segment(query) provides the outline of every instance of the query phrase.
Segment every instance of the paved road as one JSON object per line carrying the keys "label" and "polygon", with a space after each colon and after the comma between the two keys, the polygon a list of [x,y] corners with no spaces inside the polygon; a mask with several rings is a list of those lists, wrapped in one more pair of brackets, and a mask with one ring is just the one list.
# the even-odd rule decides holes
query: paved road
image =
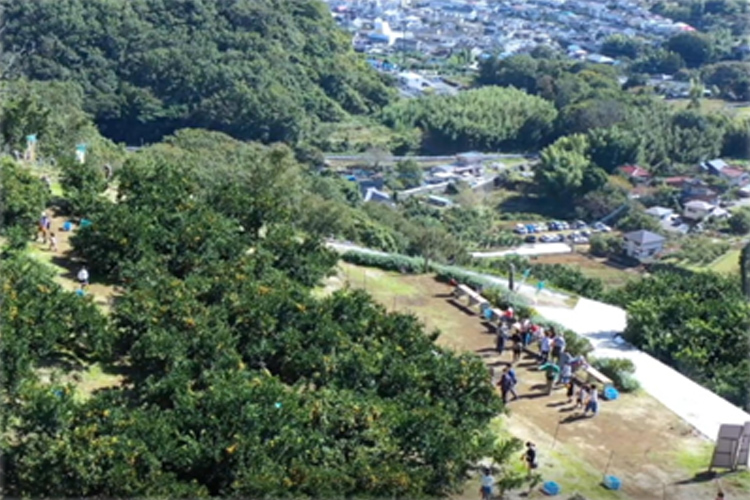
{"label": "paved road", "polygon": [[[566,294],[544,290],[541,295],[555,298],[555,306],[541,305],[534,306],[540,315],[588,338],[594,347],[593,356],[602,358],[619,357],[631,359],[636,367],[635,377],[641,384],[642,388],[710,440],[716,440],[720,424],[743,424],[750,421],[749,414],[647,354],[624,342],[615,336],[624,331],[627,323],[627,312],[619,307],[583,298],[579,299],[574,308],[565,305],[563,299],[570,299]],[[340,252],[355,251],[379,255],[389,255],[383,252],[366,249],[350,243],[329,241],[328,245]],[[462,271],[482,278],[503,287],[507,287],[507,279],[466,270]],[[538,298],[535,286],[522,285],[518,290],[520,294],[533,299]]]}
{"label": "paved road", "polygon": [[540,244],[530,244],[507,250],[491,252],[474,252],[470,254],[473,258],[496,258],[510,255],[531,256],[542,255],[563,254],[572,252],[571,246],[565,243],[542,243]]}
{"label": "paved road", "polygon": [[[456,155],[452,155],[448,156],[387,156],[387,161],[397,161],[411,159],[424,162],[439,161],[452,161],[456,159]],[[521,159],[526,158],[527,155],[517,154],[486,154],[481,156],[481,161],[486,161],[508,159]],[[368,158],[368,154],[364,153],[365,154],[351,155],[324,155],[326,160],[343,161],[351,161],[364,160]]]}
{"label": "paved road", "polygon": [[635,377],[640,383],[643,389],[692,426],[709,439],[715,440],[721,424],[743,424],[750,421],[750,415],[722,398],[647,354],[631,346],[615,335],[625,329],[627,321],[627,312],[618,307],[587,299],[581,298],[573,309],[568,309],[540,306],[535,307],[544,318],[555,321],[589,339],[594,347],[593,356],[603,358],[617,357],[630,359],[636,367]]}

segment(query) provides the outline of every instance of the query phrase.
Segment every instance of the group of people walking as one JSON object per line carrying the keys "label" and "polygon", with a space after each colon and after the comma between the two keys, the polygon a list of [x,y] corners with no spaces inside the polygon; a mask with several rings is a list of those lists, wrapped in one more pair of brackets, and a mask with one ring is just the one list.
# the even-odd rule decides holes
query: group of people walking
{"label": "group of people walking", "polygon": [[520,359],[523,349],[534,343],[539,344],[539,370],[545,373],[547,395],[551,393],[556,385],[562,385],[567,387],[568,402],[572,402],[574,394],[576,395],[577,407],[584,407],[584,414],[598,415],[598,388],[594,385],[582,384],[576,393],[576,385],[573,379],[574,372],[580,368],[588,365],[584,356],[573,356],[566,351],[567,343],[564,335],[552,327],[545,329],[540,325],[533,324],[528,318],[520,321],[516,319],[513,310],[508,308],[497,326],[496,349],[500,354],[505,351],[507,343],[511,342],[512,361],[503,371],[498,383],[503,401],[506,405],[512,395],[512,400],[518,399],[516,388],[518,380],[514,367]]}

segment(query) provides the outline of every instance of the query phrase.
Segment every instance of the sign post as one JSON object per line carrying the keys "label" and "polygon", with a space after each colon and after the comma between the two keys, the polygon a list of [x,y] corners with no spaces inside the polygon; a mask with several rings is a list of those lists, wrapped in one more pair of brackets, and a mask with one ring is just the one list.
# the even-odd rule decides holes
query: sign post
{"label": "sign post", "polygon": [[36,156],[37,138],[36,134],[26,136],[27,144],[27,148],[26,152],[25,159],[30,162],[36,162]]}
{"label": "sign post", "polygon": [[86,155],[87,145],[82,143],[83,144],[78,144],[76,147],[76,158],[77,160],[80,164],[84,164]]}

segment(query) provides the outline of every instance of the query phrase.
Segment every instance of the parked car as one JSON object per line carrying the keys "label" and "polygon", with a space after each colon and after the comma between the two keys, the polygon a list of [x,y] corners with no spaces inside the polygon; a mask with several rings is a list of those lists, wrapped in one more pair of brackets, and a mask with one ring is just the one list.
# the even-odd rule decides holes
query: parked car
{"label": "parked car", "polygon": [[570,229],[570,225],[566,222],[563,221],[558,223],[559,230],[568,230]]}
{"label": "parked car", "polygon": [[536,243],[537,241],[537,237],[533,235],[529,235],[523,240],[527,243]]}
{"label": "parked car", "polygon": [[561,234],[557,234],[556,236],[555,234],[555,238],[554,242],[564,242],[565,240],[565,236]]}
{"label": "parked car", "polygon": [[582,237],[590,238],[591,234],[592,234],[591,231],[587,230],[581,231],[581,233]]}
{"label": "parked car", "polygon": [[572,240],[573,243],[578,244],[587,244],[589,243],[589,239],[587,237],[581,236],[575,236]]}
{"label": "parked car", "polygon": [[528,233],[526,226],[519,224],[515,227],[514,232],[514,233],[523,235]]}
{"label": "parked car", "polygon": [[573,228],[576,229],[584,229],[588,227],[588,226],[584,221],[578,220],[573,223]]}
{"label": "parked car", "polygon": [[541,235],[540,241],[544,243],[549,243],[557,241],[557,236],[555,235],[550,234],[546,234],[542,236]]}
{"label": "parked car", "polygon": [[553,221],[549,223],[548,224],[548,230],[552,231],[556,231],[559,230],[559,224],[557,221]]}
{"label": "parked car", "polygon": [[526,227],[527,232],[531,234],[537,232],[536,226],[533,224],[527,224]]}
{"label": "parked car", "polygon": [[549,228],[547,224],[545,223],[538,223],[534,225],[536,226],[537,231],[541,232],[545,232],[549,230]]}
{"label": "parked car", "polygon": [[608,226],[600,222],[598,222],[593,225],[593,229],[598,232],[611,232],[611,228]]}

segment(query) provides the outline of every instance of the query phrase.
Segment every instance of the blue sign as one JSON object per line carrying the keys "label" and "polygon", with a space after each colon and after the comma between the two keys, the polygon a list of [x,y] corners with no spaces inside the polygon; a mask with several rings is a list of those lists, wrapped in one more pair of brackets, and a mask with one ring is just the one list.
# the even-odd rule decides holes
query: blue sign
{"label": "blue sign", "polygon": [[29,143],[35,143],[37,142],[37,138],[36,134],[32,134],[34,135],[28,135],[26,138]]}

